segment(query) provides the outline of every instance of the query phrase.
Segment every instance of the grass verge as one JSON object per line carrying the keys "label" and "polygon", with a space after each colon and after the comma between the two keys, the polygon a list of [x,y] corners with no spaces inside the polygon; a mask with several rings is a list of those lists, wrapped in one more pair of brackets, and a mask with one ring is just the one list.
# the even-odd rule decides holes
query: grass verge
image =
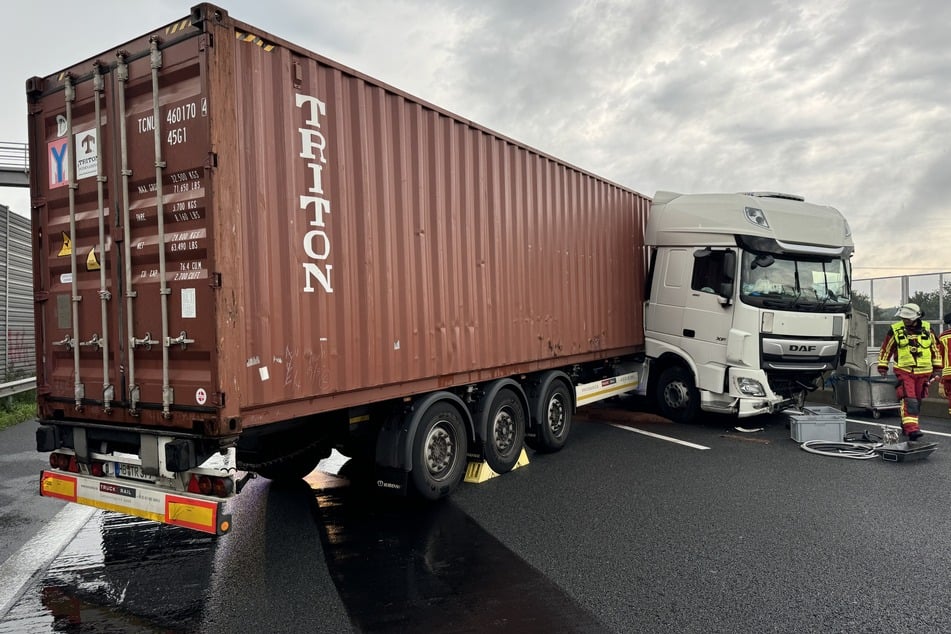
{"label": "grass verge", "polygon": [[2,430],[20,423],[36,418],[36,395],[34,390],[15,395],[9,399],[0,399],[0,430]]}

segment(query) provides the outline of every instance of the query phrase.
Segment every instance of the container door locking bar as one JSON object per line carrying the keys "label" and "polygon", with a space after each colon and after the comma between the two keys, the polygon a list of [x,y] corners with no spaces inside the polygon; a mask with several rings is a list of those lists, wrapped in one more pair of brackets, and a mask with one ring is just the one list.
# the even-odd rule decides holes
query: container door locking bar
{"label": "container door locking bar", "polygon": [[[129,184],[132,172],[129,168],[128,141],[126,118],[126,86],[129,79],[129,72],[125,53],[121,50],[117,54],[118,61],[116,69],[118,84],[119,123],[122,185],[121,183],[122,203],[124,281],[126,304],[126,324],[128,333],[134,332],[134,300],[137,294],[132,287],[132,267]],[[138,340],[132,335],[127,353],[128,386],[129,392],[129,412],[133,415],[138,415],[139,388],[136,382],[135,347],[146,340],[151,340],[148,332],[144,340]]]}
{"label": "container door locking bar", "polygon": [[164,224],[163,171],[166,166],[162,152],[162,132],[159,93],[159,71],[162,66],[163,60],[159,45],[158,38],[153,36],[150,40],[150,52],[154,130],[155,172],[159,258],[159,271],[162,327],[162,341],[166,342],[162,349],[163,406],[162,413],[165,419],[171,418],[170,407],[174,399],[173,391],[169,383],[169,352],[167,343],[169,340],[168,298],[172,290],[167,286],[165,245],[166,239]]}
{"label": "container door locking bar", "polygon": [[111,404],[114,397],[114,388],[110,380],[109,364],[110,360],[108,337],[108,313],[111,294],[106,287],[106,268],[105,264],[106,252],[104,195],[104,185],[106,178],[103,173],[102,141],[104,137],[102,128],[101,101],[104,91],[104,82],[98,61],[94,66],[94,96],[97,140],[96,145],[98,212],[98,221],[99,237],[98,250],[102,260],[99,264],[100,280],[99,296],[101,305],[101,324],[103,337],[99,338],[94,334],[92,339],[89,343],[93,342],[101,348],[102,354],[103,377],[102,381],[103,395],[103,408],[106,413],[111,412]]}
{"label": "container door locking bar", "polygon": [[[76,191],[78,187],[76,169],[76,152],[72,116],[72,106],[75,99],[75,90],[72,76],[67,72],[64,82],[66,129],[68,153],[68,188],[70,255],[71,277],[71,308],[72,334],[71,338],[74,342],[79,340],[79,303],[82,299],[78,291],[76,227]],[[84,386],[81,380],[80,365],[80,346],[70,346],[67,342],[67,348],[72,348],[74,365],[74,400],[77,410],[83,410]]]}

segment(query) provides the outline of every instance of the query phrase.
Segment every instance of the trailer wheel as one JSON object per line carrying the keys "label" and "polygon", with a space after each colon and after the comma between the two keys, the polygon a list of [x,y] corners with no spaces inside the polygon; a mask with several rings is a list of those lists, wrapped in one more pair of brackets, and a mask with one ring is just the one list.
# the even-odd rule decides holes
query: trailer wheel
{"label": "trailer wheel", "polygon": [[571,425],[572,413],[572,401],[568,389],[562,381],[554,379],[548,387],[540,408],[536,433],[533,438],[526,438],[525,442],[534,450],[544,453],[551,453],[562,449],[567,440]]}
{"label": "trailer wheel", "polygon": [[466,427],[460,414],[453,406],[445,402],[437,402],[430,406],[421,419],[413,438],[411,474],[414,487],[417,493],[426,499],[435,500],[449,495],[460,483],[465,473],[467,462],[467,442]]}
{"label": "trailer wheel", "polygon": [[691,373],[686,369],[680,366],[672,366],[663,371],[660,376],[657,385],[657,400],[661,413],[666,417],[676,422],[687,423],[693,421],[699,410],[699,392],[694,384]]}
{"label": "trailer wheel", "polygon": [[486,432],[484,453],[485,461],[492,470],[499,474],[508,472],[515,466],[521,454],[525,431],[526,414],[522,401],[515,392],[509,389],[500,389],[490,405],[488,425]]}

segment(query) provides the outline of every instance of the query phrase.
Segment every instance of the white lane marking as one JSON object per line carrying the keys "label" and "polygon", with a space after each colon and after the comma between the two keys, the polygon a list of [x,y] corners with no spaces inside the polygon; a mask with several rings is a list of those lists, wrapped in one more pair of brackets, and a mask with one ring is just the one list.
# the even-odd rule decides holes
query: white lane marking
{"label": "white lane marking", "polygon": [[60,552],[66,547],[97,509],[76,504],[68,504],[26,543],[0,566],[0,617],[4,616],[19,599],[26,587],[36,575],[45,570]]}
{"label": "white lane marking", "polygon": [[711,448],[702,445],[696,444],[662,435],[619,424],[610,423],[611,426],[624,430],[640,434],[654,438],[682,445],[699,450],[707,450]]}
{"label": "white lane marking", "polygon": [[[867,421],[855,419],[849,419],[845,419],[849,422],[881,428],[883,425],[895,429],[901,430],[901,425],[888,425],[884,423]],[[922,428],[922,432],[927,435],[951,437],[951,433],[929,431]]]}

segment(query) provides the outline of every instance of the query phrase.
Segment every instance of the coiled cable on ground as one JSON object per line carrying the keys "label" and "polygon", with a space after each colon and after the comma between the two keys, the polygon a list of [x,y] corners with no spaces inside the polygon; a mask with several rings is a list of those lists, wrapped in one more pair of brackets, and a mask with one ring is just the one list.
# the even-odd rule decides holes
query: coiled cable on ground
{"label": "coiled cable on ground", "polygon": [[812,440],[801,443],[801,448],[808,452],[821,455],[854,459],[869,459],[877,457],[876,448],[881,447],[883,443],[845,441],[839,442],[820,440]]}

